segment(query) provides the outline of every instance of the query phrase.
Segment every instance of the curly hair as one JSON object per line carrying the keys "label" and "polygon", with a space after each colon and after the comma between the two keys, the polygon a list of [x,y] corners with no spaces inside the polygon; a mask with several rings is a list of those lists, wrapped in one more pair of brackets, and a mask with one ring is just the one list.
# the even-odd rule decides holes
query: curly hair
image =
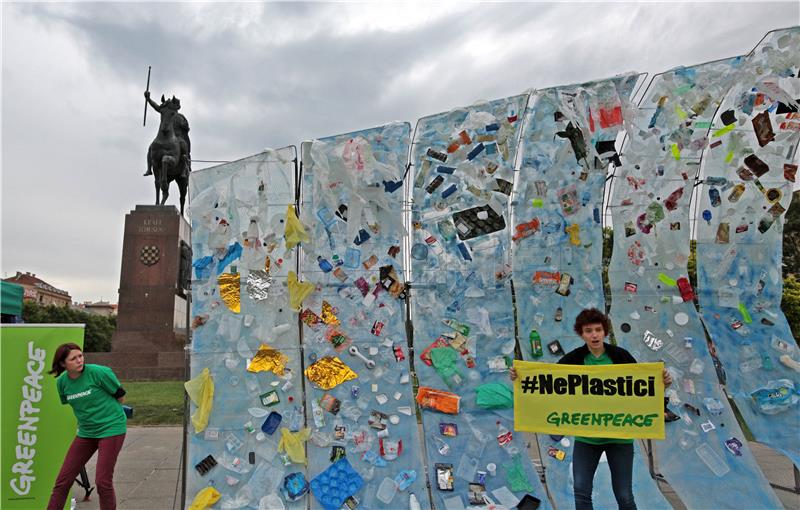
{"label": "curly hair", "polygon": [[581,336],[583,332],[583,327],[590,324],[601,324],[605,335],[607,336],[610,329],[610,325],[608,317],[601,311],[595,308],[589,308],[581,311],[576,317],[574,325],[574,330],[578,336]]}

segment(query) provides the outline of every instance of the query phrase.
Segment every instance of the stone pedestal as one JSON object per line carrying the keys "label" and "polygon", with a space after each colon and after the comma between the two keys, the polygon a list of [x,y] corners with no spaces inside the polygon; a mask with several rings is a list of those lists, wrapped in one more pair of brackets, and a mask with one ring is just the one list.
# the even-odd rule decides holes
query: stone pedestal
{"label": "stone pedestal", "polygon": [[186,334],[187,299],[180,291],[178,284],[180,261],[180,240],[190,244],[190,226],[174,206],[153,206],[137,205],[135,209],[126,215],[119,292],[117,329],[112,337],[112,353],[95,353],[88,356],[88,361],[110,365],[121,379],[183,379],[184,373],[183,348],[187,341]]}

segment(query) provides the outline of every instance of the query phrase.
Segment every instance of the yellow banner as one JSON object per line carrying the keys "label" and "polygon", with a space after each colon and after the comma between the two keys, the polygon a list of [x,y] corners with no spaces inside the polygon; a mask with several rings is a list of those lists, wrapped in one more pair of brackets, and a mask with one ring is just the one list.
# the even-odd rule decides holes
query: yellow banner
{"label": "yellow banner", "polygon": [[664,439],[664,406],[663,363],[644,363],[592,366],[551,364],[514,360],[514,366],[518,375],[514,383],[514,409],[515,429],[520,431],[546,433],[556,435],[572,435],[588,437]]}

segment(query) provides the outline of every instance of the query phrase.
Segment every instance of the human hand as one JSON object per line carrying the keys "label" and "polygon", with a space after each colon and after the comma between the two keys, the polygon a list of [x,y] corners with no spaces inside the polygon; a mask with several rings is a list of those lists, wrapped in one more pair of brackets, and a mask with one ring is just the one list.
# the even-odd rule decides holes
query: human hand
{"label": "human hand", "polygon": [[144,97],[147,99],[151,98],[150,97],[150,93],[149,91],[145,91],[144,93]]}
{"label": "human hand", "polygon": [[663,378],[664,386],[667,387],[671,385],[673,381],[672,377],[669,371],[665,368],[663,370]]}
{"label": "human hand", "polygon": [[518,375],[516,369],[512,367],[512,368],[509,369],[509,376],[511,380],[512,381],[516,380]]}

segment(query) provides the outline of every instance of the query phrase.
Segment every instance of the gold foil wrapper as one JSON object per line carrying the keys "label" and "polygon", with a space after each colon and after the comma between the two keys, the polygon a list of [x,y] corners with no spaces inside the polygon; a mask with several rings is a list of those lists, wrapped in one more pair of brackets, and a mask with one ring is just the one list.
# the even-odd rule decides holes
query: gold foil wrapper
{"label": "gold foil wrapper", "polygon": [[240,303],[240,273],[223,273],[217,277],[221,297],[226,306],[234,313],[240,313],[241,308]]}
{"label": "gold foil wrapper", "polygon": [[265,344],[261,344],[258,351],[246,369],[250,372],[255,372],[270,371],[279,376],[283,376],[286,364],[289,361],[288,357],[279,351]]}
{"label": "gold foil wrapper", "polygon": [[306,377],[313,383],[322,389],[329,390],[344,382],[357,378],[359,376],[337,357],[325,356],[306,368],[305,373]]}
{"label": "gold foil wrapper", "polygon": [[323,323],[335,326],[340,325],[340,321],[334,313],[334,309],[332,305],[328,302],[323,300],[322,304],[322,308],[321,315]]}

